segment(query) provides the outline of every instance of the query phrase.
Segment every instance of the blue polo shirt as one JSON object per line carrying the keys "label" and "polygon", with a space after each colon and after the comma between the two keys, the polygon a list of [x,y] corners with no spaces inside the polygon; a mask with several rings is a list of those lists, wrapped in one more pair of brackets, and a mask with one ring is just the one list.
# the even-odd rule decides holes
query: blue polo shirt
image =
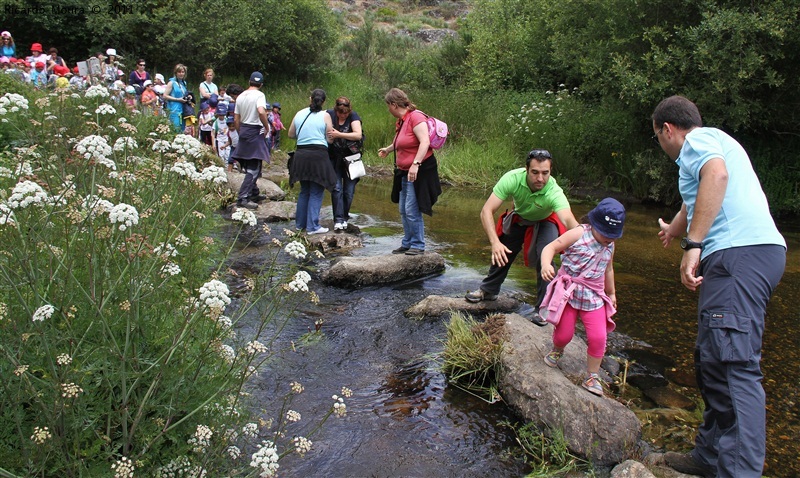
{"label": "blue polo shirt", "polygon": [[700,179],[700,170],[712,158],[721,158],[725,163],[728,174],[728,182],[722,206],[703,242],[702,259],[719,250],[736,247],[767,244],[786,245],[784,238],[779,232],[770,213],[767,200],[747,154],[744,149],[737,141],[721,130],[714,128],[703,127],[694,129],[688,133],[676,162],[679,167],[679,190],[687,209],[689,225],[693,217]]}

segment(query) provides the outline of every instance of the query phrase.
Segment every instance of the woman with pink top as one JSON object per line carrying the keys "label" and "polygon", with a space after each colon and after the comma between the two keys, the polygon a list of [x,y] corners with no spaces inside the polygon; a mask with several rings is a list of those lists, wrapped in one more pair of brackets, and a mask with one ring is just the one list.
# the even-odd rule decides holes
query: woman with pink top
{"label": "woman with pink top", "polygon": [[[544,280],[552,281],[548,286],[540,311],[547,321],[555,325],[553,336],[553,348],[543,359],[549,367],[556,367],[567,345],[573,338],[577,317],[581,318],[585,328],[587,339],[587,376],[581,385],[594,395],[603,396],[602,382],[599,376],[600,365],[605,352],[607,334],[614,330],[615,324],[611,318],[616,312],[616,302],[613,261],[615,247],[614,240],[622,236],[625,214],[624,206],[615,199],[605,198],[588,215],[588,222],[567,231],[544,248],[541,255],[542,266],[541,275]],[[552,262],[556,251],[562,251],[560,269],[556,275]]]}

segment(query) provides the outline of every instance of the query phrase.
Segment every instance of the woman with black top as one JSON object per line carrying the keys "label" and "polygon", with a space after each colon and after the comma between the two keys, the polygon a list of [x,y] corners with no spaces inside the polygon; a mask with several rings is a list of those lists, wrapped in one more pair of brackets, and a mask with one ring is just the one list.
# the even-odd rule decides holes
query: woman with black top
{"label": "woman with black top", "polygon": [[347,229],[347,223],[350,218],[349,213],[352,203],[356,184],[360,179],[350,180],[348,173],[348,165],[344,158],[361,152],[363,146],[362,139],[362,126],[360,116],[351,109],[351,103],[348,97],[337,97],[335,108],[327,110],[333,124],[333,129],[328,132],[328,139],[331,144],[329,148],[329,155],[337,177],[337,182],[331,193],[331,200],[334,218],[334,231],[343,231]]}
{"label": "woman with black top", "polygon": [[299,180],[301,187],[297,202],[296,217],[296,226],[298,230],[306,230],[308,234],[325,234],[329,229],[319,225],[319,216],[325,189],[333,191],[336,183],[336,176],[328,156],[328,134],[332,129],[331,117],[321,108],[327,96],[323,89],[315,89],[311,94],[309,107],[297,112],[288,131],[288,137],[297,139],[297,146],[290,170],[290,185]]}

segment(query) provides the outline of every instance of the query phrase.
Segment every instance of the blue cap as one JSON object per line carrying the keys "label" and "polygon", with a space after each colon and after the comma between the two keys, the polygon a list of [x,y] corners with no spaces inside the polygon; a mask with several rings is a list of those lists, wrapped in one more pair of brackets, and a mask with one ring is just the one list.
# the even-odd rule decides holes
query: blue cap
{"label": "blue cap", "polygon": [[220,115],[227,115],[228,111],[228,108],[226,104],[222,103],[221,103],[216,106],[216,110],[215,115],[219,116]]}
{"label": "blue cap", "polygon": [[272,104],[272,107],[275,108],[281,109],[281,107],[280,103],[277,102]]}
{"label": "blue cap", "polygon": [[259,85],[263,84],[264,76],[263,74],[257,71],[256,71],[251,74],[249,81],[253,83],[257,83]]}
{"label": "blue cap", "polygon": [[620,202],[612,198],[605,198],[593,209],[588,214],[589,222],[596,231],[603,236],[609,239],[617,239],[622,237],[623,229],[625,218],[625,208]]}
{"label": "blue cap", "polygon": [[211,94],[207,101],[210,107],[215,108],[218,104],[219,103],[218,96],[217,94]]}

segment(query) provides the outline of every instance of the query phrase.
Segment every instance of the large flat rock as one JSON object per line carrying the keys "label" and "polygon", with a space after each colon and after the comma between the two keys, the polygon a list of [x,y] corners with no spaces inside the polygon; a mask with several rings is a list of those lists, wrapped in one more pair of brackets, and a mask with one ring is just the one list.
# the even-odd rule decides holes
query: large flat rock
{"label": "large flat rock", "polygon": [[489,313],[500,312],[509,312],[516,311],[522,302],[508,295],[500,294],[496,300],[492,301],[483,301],[476,303],[472,303],[466,300],[463,296],[459,297],[450,297],[435,295],[431,295],[414,305],[405,310],[405,315],[413,317],[440,316],[448,312],[462,311],[475,316],[485,315]]}
{"label": "large flat rock", "polygon": [[[257,185],[261,193],[266,196],[270,201],[282,201],[286,196],[286,194],[277,184],[270,180],[262,177],[262,178],[257,179]],[[240,190],[245,175],[237,171],[227,171],[228,184],[235,196]]]}
{"label": "large flat rock", "polygon": [[444,258],[440,254],[433,252],[426,252],[424,255],[410,256],[402,254],[393,254],[363,257],[341,257],[335,260],[331,267],[321,274],[321,278],[324,283],[341,287],[356,288],[370,285],[385,284],[423,277],[443,272],[445,268]]}
{"label": "large flat rock", "polygon": [[504,400],[528,421],[563,431],[570,450],[581,456],[589,458],[593,463],[606,466],[620,463],[636,455],[641,433],[641,424],[632,411],[612,398],[595,396],[582,388],[580,382],[586,372],[586,343],[576,336],[568,346],[558,368],[551,368],[544,364],[543,357],[552,347],[552,326],[537,327],[518,314],[506,314],[506,347],[502,359],[504,371],[499,387]]}

